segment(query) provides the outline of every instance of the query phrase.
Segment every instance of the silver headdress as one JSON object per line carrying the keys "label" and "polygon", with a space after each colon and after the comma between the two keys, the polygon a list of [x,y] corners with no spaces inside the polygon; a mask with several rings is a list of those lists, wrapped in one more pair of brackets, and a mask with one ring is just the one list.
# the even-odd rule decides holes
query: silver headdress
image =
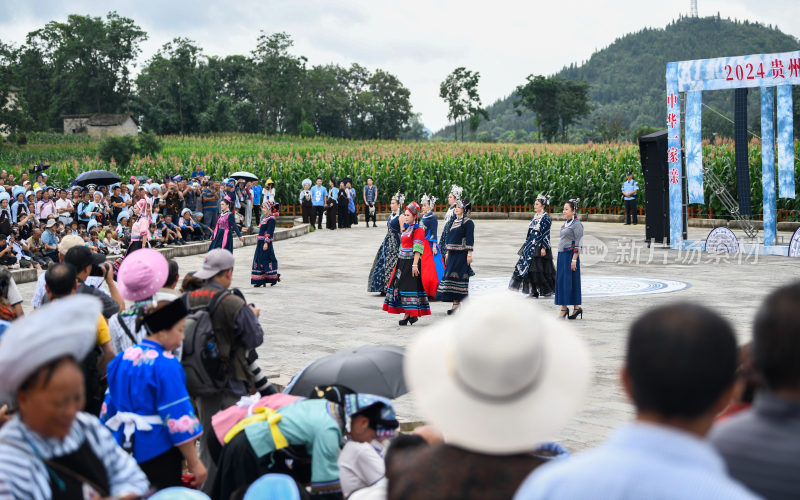
{"label": "silver headdress", "polygon": [[453,184],[451,188],[450,194],[451,194],[457,199],[461,199],[463,192],[463,188],[455,184]]}
{"label": "silver headdress", "polygon": [[420,200],[420,204],[427,203],[432,208],[433,208],[437,199],[435,196],[427,194],[423,194],[423,195]]}
{"label": "silver headdress", "polygon": [[398,203],[401,207],[404,205],[405,195],[399,191],[393,196],[392,195],[392,199],[398,202]]}
{"label": "silver headdress", "polygon": [[536,201],[538,201],[543,204],[542,205],[546,206],[549,205],[550,197],[551,199],[550,195],[549,195],[541,193],[536,196]]}

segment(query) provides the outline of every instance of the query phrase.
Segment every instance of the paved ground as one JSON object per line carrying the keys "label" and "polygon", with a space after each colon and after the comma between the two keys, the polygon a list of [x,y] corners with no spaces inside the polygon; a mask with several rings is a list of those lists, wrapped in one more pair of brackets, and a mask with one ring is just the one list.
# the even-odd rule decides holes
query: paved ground
{"label": "paved ground", "polygon": [[[799,277],[797,262],[784,257],[763,257],[716,262],[706,254],[689,254],[653,248],[652,252],[640,242],[644,237],[644,225],[624,226],[620,224],[587,223],[586,233],[595,237],[593,248],[607,251],[602,259],[589,267],[587,255],[582,274],[589,279],[616,276],[686,281],[691,287],[672,293],[590,298],[584,300],[585,318],[571,322],[591,347],[594,360],[594,386],[580,414],[555,438],[574,451],[593,446],[604,439],[613,427],[631,418],[631,408],[621,393],[617,379],[623,356],[627,328],[637,315],[648,308],[679,300],[705,304],[717,310],[735,325],[740,341],[748,340],[754,313],[763,297],[774,287]],[[377,228],[366,228],[361,224],[349,230],[319,231],[301,237],[279,242],[276,246],[283,281],[275,287],[254,289],[249,286],[249,271],[253,251],[252,246],[236,250],[237,264],[234,281],[262,311],[261,322],[267,334],[264,345],[259,349],[262,366],[267,372],[289,377],[313,360],[340,349],[368,344],[394,344],[404,346],[428,326],[445,319],[449,304],[432,303],[433,315],[412,327],[397,326],[398,317],[381,312],[382,297],[366,293],[367,276],[376,251],[385,234],[384,222]],[[526,233],[527,221],[498,221],[476,220],[475,281],[485,287],[503,287],[516,261],[516,253]],[[412,421],[422,420],[413,406],[413,394],[399,399],[397,405],[401,420]],[[199,268],[202,256],[178,258],[182,273]],[[689,239],[704,239],[709,230],[690,228]],[[34,283],[19,285],[26,300],[33,296]],[[556,315],[559,309],[549,301],[541,300]]]}

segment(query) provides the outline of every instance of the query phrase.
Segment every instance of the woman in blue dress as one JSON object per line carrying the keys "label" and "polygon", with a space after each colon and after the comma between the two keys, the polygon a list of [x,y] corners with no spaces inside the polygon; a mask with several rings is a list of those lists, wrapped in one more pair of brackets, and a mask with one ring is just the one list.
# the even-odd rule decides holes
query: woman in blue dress
{"label": "woman in blue dress", "polygon": [[421,219],[421,226],[425,229],[426,248],[421,259],[421,263],[422,281],[426,292],[429,297],[435,297],[438,289],[438,285],[442,278],[444,273],[444,265],[437,239],[438,222],[432,208],[435,206],[436,197],[426,194],[422,196],[420,203],[422,211],[424,214]]}
{"label": "woman in blue dress", "polygon": [[445,244],[445,267],[443,279],[440,281],[436,297],[437,300],[453,303],[452,307],[447,314],[453,314],[458,308],[460,303],[468,297],[470,276],[474,274],[471,268],[474,239],[474,222],[468,217],[471,210],[471,204],[469,200],[459,200],[455,204],[455,217],[448,233],[448,239]]}
{"label": "woman in blue dress", "polygon": [[181,485],[184,458],[193,477],[192,486],[198,486],[205,481],[207,471],[197,454],[196,441],[203,431],[186,389],[185,374],[180,362],[171,352],[182,344],[188,311],[183,300],[162,301],[144,311],[138,320],[148,333],[140,343],[127,348],[114,358],[108,368],[108,389],[100,418],[112,432],[118,444],[133,456],[152,484],[158,489]]}
{"label": "woman in blue dress", "polygon": [[242,243],[245,241],[236,223],[235,215],[230,209],[230,202],[228,198],[220,200],[221,212],[217,221],[209,251],[218,248],[223,248],[233,253],[233,238],[230,232],[234,231]]}
{"label": "woman in blue dress", "polygon": [[451,191],[448,196],[449,207],[445,215],[443,223],[443,231],[439,240],[444,246],[447,242],[448,233],[455,217],[455,204],[462,196],[463,192],[463,188],[454,184],[451,186]]}
{"label": "woman in blue dress", "polygon": [[[577,211],[579,199],[571,199],[564,204],[563,211],[566,222],[561,226],[558,250],[556,277],[555,304],[561,306],[560,318],[576,319],[579,315],[582,319],[581,297],[580,266],[579,252],[584,232],[583,226],[577,215]],[[574,305],[573,314],[569,314],[569,305]]]}
{"label": "woman in blue dress", "polygon": [[400,243],[401,225],[399,217],[402,212],[404,200],[404,195],[399,192],[392,197],[390,205],[391,211],[387,224],[387,233],[375,257],[368,279],[368,292],[385,295],[390,277],[397,261]]}
{"label": "woman in blue dress", "polygon": [[520,256],[516,265],[508,288],[515,291],[520,290],[524,293],[536,298],[553,294],[555,289],[555,273],[550,242],[550,234],[552,222],[546,211],[548,200],[546,196],[539,194],[534,204],[535,214],[529,226],[526,240],[519,252]]}
{"label": "woman in blue dress", "polygon": [[277,209],[276,204],[269,200],[265,200],[262,206],[264,212],[264,216],[260,222],[259,233],[252,265],[251,278],[251,284],[257,287],[265,286],[268,282],[272,287],[281,280],[278,271],[278,262],[275,254],[273,241],[276,224],[276,215]]}

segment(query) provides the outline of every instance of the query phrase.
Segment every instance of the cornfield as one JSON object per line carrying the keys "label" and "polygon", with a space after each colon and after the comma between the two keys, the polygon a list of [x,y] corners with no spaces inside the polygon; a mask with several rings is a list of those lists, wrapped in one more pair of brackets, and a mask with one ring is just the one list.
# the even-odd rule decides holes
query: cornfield
{"label": "cornfield", "polygon": [[[387,203],[395,191],[404,191],[407,200],[418,199],[424,193],[432,193],[443,201],[453,183],[463,186],[465,194],[475,205],[530,206],[539,192],[549,194],[556,206],[573,197],[581,198],[580,205],[602,211],[621,205],[621,185],[628,170],[636,172],[641,187],[640,202],[646,195],[641,177],[638,147],[629,143],[573,145],[391,142],[387,141],[351,141],[332,139],[306,139],[245,134],[217,134],[198,136],[164,136],[162,153],[155,157],[133,157],[129,166],[122,170],[97,158],[97,143],[83,139],[55,144],[36,143],[0,153],[0,166],[17,175],[39,161],[50,161],[50,182],[55,185],[67,185],[82,171],[94,169],[115,169],[125,178],[135,174],[160,179],[165,173],[188,175],[196,166],[218,180],[237,170],[251,171],[262,179],[273,178],[279,202],[294,204],[304,178],[331,178],[352,177],[358,190],[371,175],[379,188],[379,203]],[[733,145],[729,143],[704,144],[704,160],[723,181],[734,196],[736,192]],[[761,211],[761,145],[755,142],[750,145],[751,185],[754,213]],[[778,199],[778,210],[792,211],[800,209],[798,199]],[[723,208],[707,188],[706,201],[716,214],[726,214]],[[800,173],[800,161],[796,161],[796,172]]]}

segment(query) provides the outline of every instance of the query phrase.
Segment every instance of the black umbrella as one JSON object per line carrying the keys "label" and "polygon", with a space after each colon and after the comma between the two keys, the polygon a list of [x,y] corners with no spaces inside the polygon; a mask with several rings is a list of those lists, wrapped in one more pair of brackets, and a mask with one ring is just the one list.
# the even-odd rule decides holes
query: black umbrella
{"label": "black umbrella", "polygon": [[258,181],[258,177],[255,175],[251,173],[243,171],[239,171],[230,175],[231,178],[236,179],[243,179],[247,181]]}
{"label": "black umbrella", "polygon": [[82,173],[74,180],[72,185],[75,185],[84,187],[90,184],[99,185],[109,185],[120,182],[120,176],[112,172],[101,170],[93,170]]}
{"label": "black umbrella", "polygon": [[29,171],[30,174],[35,174],[41,172],[42,172],[47,169],[50,168],[50,164],[46,163],[47,162],[43,162],[33,166]]}
{"label": "black umbrella", "polygon": [[367,345],[352,349],[347,349],[319,359],[306,366],[300,374],[295,377],[288,387],[290,394],[307,397],[316,386],[325,386],[335,384],[340,384],[360,393],[367,393],[392,398],[396,398],[408,392],[403,375],[403,349],[397,346],[375,345]]}

